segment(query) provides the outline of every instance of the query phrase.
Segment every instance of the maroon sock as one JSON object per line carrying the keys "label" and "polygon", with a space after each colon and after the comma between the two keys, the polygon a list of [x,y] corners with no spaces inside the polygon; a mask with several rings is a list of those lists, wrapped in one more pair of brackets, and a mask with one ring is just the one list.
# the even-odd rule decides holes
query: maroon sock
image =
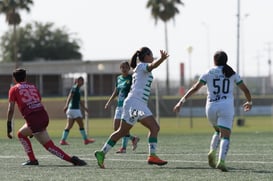
{"label": "maroon sock", "polygon": [[51,153],[62,159],[66,161],[71,162],[71,157],[58,147],[54,144],[52,140],[48,141],[46,144],[42,145]]}
{"label": "maroon sock", "polygon": [[19,140],[23,146],[25,151],[28,156],[30,161],[32,161],[36,160],[32,147],[30,140],[28,139],[29,138],[21,134],[21,132],[18,132],[17,135],[19,139]]}

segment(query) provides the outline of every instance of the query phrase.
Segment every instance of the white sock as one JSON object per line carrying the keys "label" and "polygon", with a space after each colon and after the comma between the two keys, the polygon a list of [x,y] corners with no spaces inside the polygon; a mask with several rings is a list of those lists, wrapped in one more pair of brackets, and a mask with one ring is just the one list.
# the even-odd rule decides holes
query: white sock
{"label": "white sock", "polygon": [[149,155],[156,155],[156,153],[157,143],[155,142],[151,143],[149,143]]}
{"label": "white sock", "polygon": [[224,161],[228,152],[229,148],[229,143],[230,143],[229,139],[223,138],[221,138],[220,145],[219,157],[219,161],[222,160],[220,161]]}
{"label": "white sock", "polygon": [[210,147],[210,151],[213,150],[214,151],[215,149],[216,151],[218,147],[220,142],[220,136],[219,132],[215,132],[212,137],[211,140]]}

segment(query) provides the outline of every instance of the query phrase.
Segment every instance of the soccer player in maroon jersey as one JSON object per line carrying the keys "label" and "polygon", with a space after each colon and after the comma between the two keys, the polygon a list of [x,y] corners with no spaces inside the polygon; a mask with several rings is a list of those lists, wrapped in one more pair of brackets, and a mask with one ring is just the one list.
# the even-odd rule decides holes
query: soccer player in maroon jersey
{"label": "soccer player in maroon jersey", "polygon": [[46,129],[49,122],[49,118],[47,113],[44,107],[41,102],[41,97],[39,92],[35,85],[31,84],[26,81],[26,69],[19,68],[13,71],[13,76],[15,85],[10,88],[9,93],[9,102],[7,114],[7,136],[12,140],[12,127],[11,122],[14,114],[15,106],[16,102],[19,109],[26,122],[19,130],[17,134],[19,140],[23,146],[29,160],[21,164],[24,165],[40,165],[34,154],[30,140],[28,137],[33,135],[39,142],[39,143],[43,145],[46,150],[60,158],[73,164],[73,165],[80,166],[86,165],[86,162],[82,160],[75,156],[70,156],[54,144],[49,135]]}

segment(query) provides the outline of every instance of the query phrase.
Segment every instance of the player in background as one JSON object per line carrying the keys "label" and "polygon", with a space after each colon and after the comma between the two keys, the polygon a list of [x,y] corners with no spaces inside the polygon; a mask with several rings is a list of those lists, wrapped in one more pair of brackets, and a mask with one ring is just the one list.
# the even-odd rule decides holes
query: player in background
{"label": "player in background", "polygon": [[[123,103],[128,94],[129,93],[132,82],[132,77],[129,73],[130,69],[130,64],[126,61],[125,61],[120,64],[121,75],[118,76],[116,80],[116,85],[114,90],[111,96],[105,105],[105,109],[108,109],[112,101],[115,97],[119,97],[117,99],[117,106],[115,110],[114,120],[113,123],[114,131],[118,130],[119,126],[120,126],[121,118]],[[122,144],[121,148],[115,153],[126,153],[127,144],[129,139],[132,141],[132,148],[133,152],[137,147],[137,144],[139,140],[140,139],[136,136],[132,136],[129,132],[122,138]]]}
{"label": "player in background", "polygon": [[[202,86],[207,85],[207,93],[206,110],[206,114],[207,118],[215,130],[215,132],[212,137],[210,145],[210,150],[208,154],[208,159],[209,165],[213,168],[217,168],[225,172],[228,170],[225,164],[225,160],[229,149],[230,139],[231,132],[233,124],[234,116],[234,99],[233,95],[234,87],[234,83],[242,90],[244,94],[247,101],[243,105],[244,111],[249,111],[252,107],[252,102],[251,95],[248,88],[243,82],[239,75],[227,64],[228,58],[227,54],[223,51],[217,51],[214,55],[214,66],[201,76],[198,82],[194,84],[178,102],[174,107],[172,111],[178,112],[185,102],[189,98],[201,88]],[[216,151],[219,145],[219,156],[217,164],[216,162]]]}
{"label": "player in background", "polygon": [[[126,135],[135,124],[139,122],[145,127],[149,129],[148,139],[149,151],[149,155],[147,160],[148,164],[164,165],[167,164],[167,161],[162,160],[156,155],[157,143],[157,139],[160,127],[156,121],[147,105],[151,92],[151,86],[153,79],[152,70],[156,68],[163,62],[167,59],[169,55],[165,51],[161,50],[160,51],[161,56],[159,60],[154,61],[153,53],[150,49],[146,47],[142,47],[140,50],[136,51],[131,60],[130,65],[133,68],[132,83],[131,89],[126,98],[124,102],[122,115],[121,119],[122,119],[119,129],[113,132],[105,143],[100,151],[95,151],[95,155],[98,164],[100,168],[104,168],[104,161],[105,155],[116,143],[119,139]],[[136,61],[139,60],[139,62]]]}
{"label": "player in background", "polygon": [[69,134],[70,129],[72,128],[76,120],[77,124],[78,122],[79,129],[85,145],[95,142],[95,140],[91,138],[88,138],[86,132],[84,128],[83,118],[81,110],[83,107],[84,111],[88,112],[88,109],[83,105],[85,104],[81,101],[81,97],[80,88],[83,85],[84,81],[83,77],[79,76],[75,81],[75,83],[72,87],[68,96],[66,100],[66,103],[64,109],[65,114],[66,112],[67,119],[67,123],[62,135],[60,142],[61,145],[69,145],[67,141],[66,140]]}
{"label": "player in background", "polygon": [[41,97],[39,92],[37,88],[33,85],[27,82],[26,81],[26,70],[19,68],[13,71],[13,77],[16,84],[10,88],[9,93],[9,101],[7,115],[7,136],[12,140],[12,126],[11,122],[13,117],[15,108],[15,104],[17,103],[19,109],[26,122],[19,130],[17,134],[19,140],[23,146],[25,151],[29,158],[30,159],[21,165],[40,165],[34,154],[30,140],[28,137],[33,136],[43,145],[46,150],[60,158],[71,163],[75,165],[81,166],[86,165],[86,162],[82,160],[75,156],[70,156],[54,144],[48,134],[46,129],[48,125],[49,121],[48,115],[41,102]]}

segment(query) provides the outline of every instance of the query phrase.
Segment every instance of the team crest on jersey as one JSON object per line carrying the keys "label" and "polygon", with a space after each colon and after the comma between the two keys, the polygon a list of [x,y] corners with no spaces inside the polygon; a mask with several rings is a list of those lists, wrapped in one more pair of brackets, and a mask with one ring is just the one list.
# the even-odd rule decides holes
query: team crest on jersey
{"label": "team crest on jersey", "polygon": [[144,112],[139,110],[134,109],[130,111],[130,117],[129,122],[134,122],[134,121],[139,119],[141,117],[145,115]]}

